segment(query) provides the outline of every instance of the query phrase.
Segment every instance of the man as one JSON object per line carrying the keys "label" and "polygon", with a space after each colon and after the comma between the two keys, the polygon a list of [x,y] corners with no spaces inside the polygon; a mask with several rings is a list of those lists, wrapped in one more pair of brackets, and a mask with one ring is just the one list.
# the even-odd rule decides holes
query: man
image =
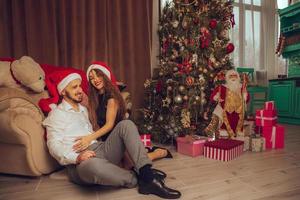
{"label": "man", "polygon": [[[175,199],[181,196],[180,192],[169,188],[165,186],[162,175],[156,173],[160,171],[151,168],[152,164],[148,157],[144,147],[140,140],[136,126],[130,120],[124,120],[119,123],[110,135],[105,142],[92,141],[88,148],[81,152],[74,152],[73,147],[78,137],[90,134],[93,132],[88,116],[86,108],[80,104],[83,98],[83,92],[81,86],[81,75],[68,71],[64,71],[52,76],[52,82],[57,85],[57,90],[62,99],[61,103],[51,111],[43,123],[47,130],[47,143],[50,153],[61,165],[65,165],[68,170],[68,175],[72,181],[78,184],[94,184],[115,186],[134,187],[137,183],[139,186],[138,193],[145,194],[154,194],[163,198]],[[132,171],[126,170],[118,166],[124,154],[125,148],[128,151],[138,171],[137,175]]]}
{"label": "man", "polygon": [[214,110],[212,120],[208,126],[205,131],[208,132],[212,131],[216,131],[216,129],[220,128],[220,133],[227,134],[230,138],[234,137],[239,133],[243,131],[244,111],[245,113],[246,104],[249,100],[249,95],[246,89],[246,84],[245,79],[242,85],[239,74],[234,70],[228,70],[225,76],[226,83],[223,85],[217,87],[213,92],[211,96],[211,101],[217,102],[217,106]]}

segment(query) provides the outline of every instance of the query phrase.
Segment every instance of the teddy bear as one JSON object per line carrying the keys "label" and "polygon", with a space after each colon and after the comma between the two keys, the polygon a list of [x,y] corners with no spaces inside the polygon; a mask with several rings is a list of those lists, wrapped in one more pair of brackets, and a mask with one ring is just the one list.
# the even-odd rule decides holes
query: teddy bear
{"label": "teddy bear", "polygon": [[43,70],[39,64],[34,61],[31,57],[27,56],[23,56],[18,60],[8,59],[0,61],[0,87],[4,87],[15,88],[23,91],[27,93],[29,92],[38,93],[43,93],[45,86],[45,74]]}

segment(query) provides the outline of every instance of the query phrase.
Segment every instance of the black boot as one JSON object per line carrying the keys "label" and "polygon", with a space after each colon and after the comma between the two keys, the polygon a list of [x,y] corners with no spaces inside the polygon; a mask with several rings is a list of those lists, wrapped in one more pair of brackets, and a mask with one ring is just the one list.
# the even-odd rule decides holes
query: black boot
{"label": "black boot", "polygon": [[160,170],[152,168],[152,170],[154,177],[155,177],[160,180],[164,180],[167,176],[168,175],[164,172]]}
{"label": "black boot", "polygon": [[152,178],[154,179],[150,182],[144,182],[143,180],[139,180],[139,185],[138,192],[141,194],[146,194],[144,195],[152,194],[156,195],[162,198],[169,199],[175,199],[180,198],[181,194],[179,191],[166,187],[162,180],[160,180],[157,178]]}
{"label": "black boot", "polygon": [[[160,180],[164,181],[164,180],[167,176],[168,175],[164,172],[160,170],[152,168],[153,177],[154,177]],[[133,171],[138,178],[139,176],[135,168],[133,167],[132,166],[131,171]]]}

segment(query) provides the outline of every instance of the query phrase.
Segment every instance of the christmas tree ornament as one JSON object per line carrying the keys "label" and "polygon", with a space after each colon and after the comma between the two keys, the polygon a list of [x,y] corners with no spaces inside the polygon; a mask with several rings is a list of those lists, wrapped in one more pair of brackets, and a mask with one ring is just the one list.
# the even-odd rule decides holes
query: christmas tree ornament
{"label": "christmas tree ornament", "polygon": [[186,83],[188,86],[192,86],[194,83],[194,78],[190,76],[189,75],[186,79]]}
{"label": "christmas tree ornament", "polygon": [[173,28],[177,28],[179,24],[180,23],[176,20],[171,23],[173,27]]}
{"label": "christmas tree ornament", "polygon": [[184,16],[182,22],[182,27],[183,29],[187,29],[189,25],[189,20],[187,16]]}
{"label": "christmas tree ornament", "polygon": [[180,93],[183,93],[181,94],[185,93],[186,88],[182,85],[180,85],[178,89]]}
{"label": "christmas tree ornament", "polygon": [[223,24],[224,29],[226,29],[227,30],[231,28],[231,22],[229,21],[225,21]]}
{"label": "christmas tree ornament", "polygon": [[164,119],[165,118],[161,115],[158,116],[158,121],[163,121]]}
{"label": "christmas tree ornament", "polygon": [[174,135],[174,130],[173,129],[169,129],[168,132],[169,135]]}
{"label": "christmas tree ornament", "polygon": [[198,55],[197,54],[193,54],[192,57],[192,58],[191,62],[196,64],[197,62],[198,64]]}
{"label": "christmas tree ornament", "polygon": [[219,49],[217,48],[221,48],[222,44],[222,40],[220,40],[216,38],[216,39],[212,41],[212,43],[214,47],[214,48]]}
{"label": "christmas tree ornament", "polygon": [[185,47],[184,46],[180,46],[180,50],[182,53],[185,49]]}
{"label": "christmas tree ornament", "polygon": [[176,66],[174,67],[173,68],[173,72],[177,72],[178,71],[178,67]]}
{"label": "christmas tree ornament", "polygon": [[162,106],[165,107],[169,107],[170,103],[171,103],[171,99],[168,97],[166,97],[166,98],[162,100],[162,104],[163,102]]}
{"label": "christmas tree ornament", "polygon": [[220,35],[218,35],[220,39],[229,39],[229,34],[228,30],[224,29],[218,34]]}
{"label": "christmas tree ornament", "polygon": [[174,98],[174,102],[178,104],[180,104],[184,101],[183,100],[181,95],[176,95]]}
{"label": "christmas tree ornament", "polygon": [[172,91],[173,90],[172,86],[168,86],[167,89],[168,91]]}
{"label": "christmas tree ornament", "polygon": [[181,112],[181,122],[184,128],[189,128],[191,123],[190,118],[190,113],[187,109],[183,109]]}
{"label": "christmas tree ornament", "polygon": [[199,96],[195,96],[195,101],[199,101],[200,99],[200,97]]}
{"label": "christmas tree ornament", "polygon": [[154,128],[150,125],[148,125],[147,128],[148,131],[150,131]]}
{"label": "christmas tree ornament", "polygon": [[183,100],[187,101],[189,99],[187,95],[184,95]]}
{"label": "christmas tree ornament", "polygon": [[200,74],[199,77],[198,81],[199,79],[199,83],[201,86],[205,84],[205,82],[206,82],[204,77],[203,74]]}
{"label": "christmas tree ornament", "polygon": [[234,51],[234,47],[233,43],[228,43],[226,47],[226,50],[227,54],[228,54]]}
{"label": "christmas tree ornament", "polygon": [[215,19],[211,19],[209,23],[209,25],[211,29],[215,29],[217,26],[217,20]]}

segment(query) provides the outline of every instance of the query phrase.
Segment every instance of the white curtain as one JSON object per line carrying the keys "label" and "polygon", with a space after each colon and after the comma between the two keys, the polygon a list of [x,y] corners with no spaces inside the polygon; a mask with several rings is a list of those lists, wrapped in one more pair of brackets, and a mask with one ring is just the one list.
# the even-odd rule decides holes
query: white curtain
{"label": "white curtain", "polygon": [[236,67],[250,67],[255,69],[256,73],[256,83],[260,85],[265,85],[268,83],[267,79],[277,78],[278,72],[278,65],[277,58],[275,54],[276,46],[277,42],[278,22],[277,10],[276,9],[277,1],[273,0],[235,0],[235,4],[234,12],[236,21],[236,25],[232,31],[231,35],[235,45],[236,49],[233,55],[234,61]]}
{"label": "white curtain", "polygon": [[263,64],[267,72],[267,77],[268,79],[277,78],[278,74],[279,74],[278,63],[278,59],[276,53],[275,55],[277,41],[278,39],[278,24],[277,5],[277,1],[271,0],[263,0],[262,3],[262,41],[264,45],[263,52],[264,59]]}

